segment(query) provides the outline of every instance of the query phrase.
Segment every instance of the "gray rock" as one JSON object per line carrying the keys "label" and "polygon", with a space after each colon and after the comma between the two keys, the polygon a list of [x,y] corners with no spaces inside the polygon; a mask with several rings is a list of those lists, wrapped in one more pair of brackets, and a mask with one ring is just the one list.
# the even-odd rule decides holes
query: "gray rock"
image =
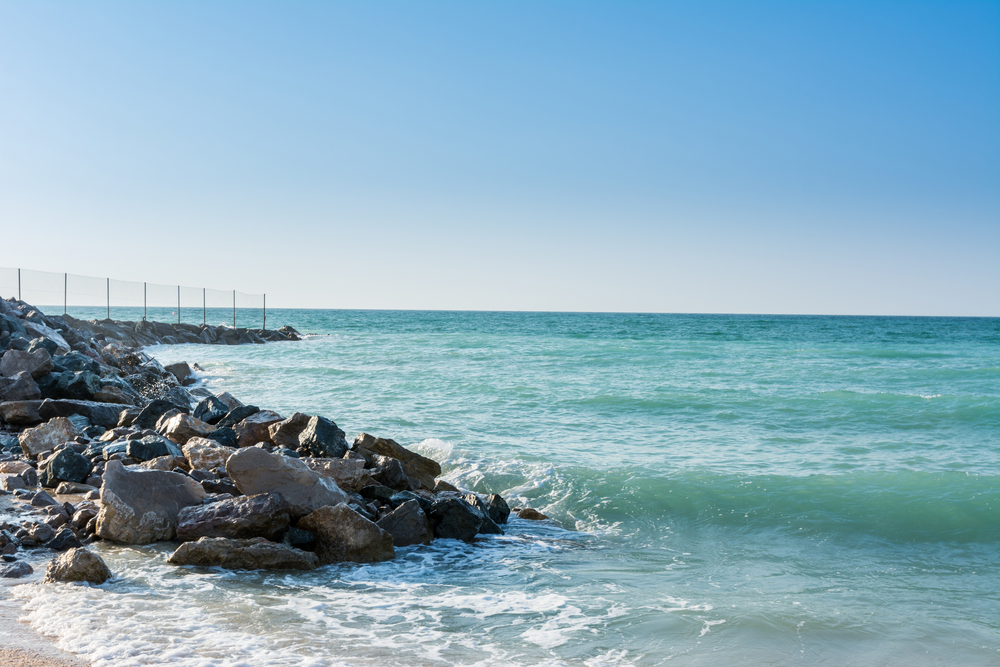
{"label": "gray rock", "polygon": [[360,433],[355,440],[352,450],[358,451],[362,450],[396,459],[400,461],[407,476],[417,479],[424,488],[432,490],[435,486],[435,478],[442,473],[439,463],[409,450],[390,439],[377,438],[365,433]]}
{"label": "gray rock", "polygon": [[23,431],[19,436],[19,441],[22,449],[29,457],[33,458],[44,451],[53,450],[57,446],[72,440],[80,435],[78,429],[66,417],[56,417],[39,426]]}
{"label": "gray rock", "polygon": [[177,565],[217,566],[229,569],[278,569],[311,570],[317,567],[317,558],[315,554],[284,545],[271,542],[263,538],[237,539],[202,537],[196,541],[182,543],[173,554],[168,558],[168,562]]}
{"label": "gray rock", "polygon": [[309,424],[310,416],[297,412],[290,417],[279,422],[274,423],[269,426],[270,440],[275,445],[295,450],[299,445],[299,437],[301,433]]}
{"label": "gray rock", "polygon": [[101,375],[101,365],[95,360],[77,351],[74,351],[69,353],[52,359],[55,372],[67,372],[89,371],[97,375]]}
{"label": "gray rock", "polygon": [[176,533],[177,517],[182,508],[200,504],[206,493],[199,483],[189,477],[178,473],[152,470],[127,469],[118,461],[109,461],[104,472],[101,493],[102,506],[97,518],[97,535],[110,541],[129,544],[146,544],[161,540],[173,539]]}
{"label": "gray rock", "polygon": [[183,454],[187,459],[192,469],[212,470],[219,467],[223,467],[233,453],[235,449],[223,446],[213,440],[195,437],[190,439],[182,448]]}
{"label": "gray rock", "polygon": [[251,415],[232,427],[237,437],[239,447],[250,447],[261,442],[272,444],[269,428],[272,424],[282,421],[282,416],[272,411],[264,410]]}
{"label": "gray rock", "polygon": [[172,364],[166,365],[165,369],[175,377],[182,386],[188,386],[196,382],[193,370],[187,362],[182,361]]}
{"label": "gray rock", "polygon": [[26,401],[8,401],[0,403],[0,419],[5,422],[15,425],[24,426],[37,424],[43,421],[38,412],[39,408],[42,404],[42,400],[28,400]]}
{"label": "gray rock", "polygon": [[206,435],[205,439],[214,441],[224,447],[235,449],[239,443],[235,432],[233,429],[226,427],[218,427],[216,430]]}
{"label": "gray rock", "polygon": [[394,547],[401,547],[419,544],[429,544],[434,537],[434,533],[430,521],[416,500],[408,500],[386,515],[379,519],[376,525],[392,535]]}
{"label": "gray rock", "polygon": [[44,338],[56,344],[60,354],[65,354],[71,352],[71,347],[58,331],[46,325],[41,320],[30,320],[26,319],[22,322],[28,335]]}
{"label": "gray rock", "polygon": [[245,496],[224,500],[206,505],[188,507],[181,510],[178,516],[177,539],[184,541],[192,541],[204,537],[221,537],[243,539],[262,537],[275,541],[289,528],[290,522],[287,506],[281,497],[276,494],[265,493],[253,496]]}
{"label": "gray rock", "polygon": [[67,528],[63,528],[51,539],[44,543],[43,547],[56,551],[64,551],[82,546],[82,544],[71,529]]}
{"label": "gray rock", "polygon": [[69,417],[75,415],[80,415],[86,418],[92,424],[107,428],[116,427],[120,417],[121,408],[117,405],[92,401],[65,399],[52,400],[46,398],[38,408],[38,414],[43,419],[51,419],[55,417]]}
{"label": "gray rock", "polygon": [[193,414],[194,417],[209,424],[215,425],[224,418],[229,411],[229,407],[215,396],[211,396],[205,398],[197,404]]}
{"label": "gray rock", "polygon": [[10,563],[0,563],[0,578],[21,578],[33,574],[33,570],[29,564],[23,561],[17,561]]}
{"label": "gray rock", "polygon": [[348,448],[344,433],[333,421],[317,416],[309,418],[308,423],[299,436],[299,446],[307,451],[310,456],[318,457],[341,458],[347,452]]}
{"label": "gray rock", "polygon": [[22,371],[11,377],[0,377],[0,402],[36,400],[40,398],[41,394],[37,384],[27,371]]}
{"label": "gray rock", "polygon": [[379,562],[394,559],[393,539],[390,534],[348,507],[344,502],[335,506],[324,506],[299,520],[297,527],[316,534],[316,554],[321,565],[345,561],[366,563],[371,562]]}
{"label": "gray rock", "polygon": [[181,413],[173,416],[166,423],[161,425],[158,429],[164,436],[176,443],[181,445],[186,444],[192,437],[204,437],[214,431],[215,427],[205,423],[187,414]]}
{"label": "gray rock", "polygon": [[249,496],[265,493],[279,493],[289,506],[289,512],[292,518],[301,517],[323,506],[347,502],[347,495],[330,479],[313,472],[300,460],[269,453],[259,448],[252,447],[239,450],[230,457],[226,464],[226,471],[239,491]]}
{"label": "gray rock", "polygon": [[217,425],[220,428],[230,428],[260,410],[255,406],[241,406],[231,410]]}
{"label": "gray rock", "polygon": [[173,402],[167,399],[160,398],[152,401],[146,405],[132,423],[134,427],[145,429],[155,428],[158,421],[165,413],[173,409],[177,409]]}
{"label": "gray rock", "polygon": [[83,483],[88,477],[92,468],[90,460],[66,446],[47,460],[45,467],[47,475],[47,482],[43,486],[55,487],[61,482]]}
{"label": "gray rock", "polygon": [[127,442],[126,455],[140,461],[148,461],[161,457],[181,457],[185,455],[180,448],[173,442],[163,437],[154,435],[150,435],[137,440],[130,440]]}
{"label": "gray rock", "polygon": [[511,511],[509,506],[503,498],[497,494],[489,494],[485,499],[484,503],[486,507],[487,516],[497,524],[503,524],[507,523],[509,515]]}
{"label": "gray rock", "polygon": [[430,517],[435,537],[456,539],[469,542],[473,540],[483,523],[483,515],[473,507],[463,500],[456,498],[446,498],[435,502],[432,507]]}
{"label": "gray rock", "polygon": [[14,350],[8,350],[0,359],[0,376],[10,377],[22,372],[28,372],[33,379],[37,379],[53,370],[53,365],[50,354],[45,349],[38,349],[31,353]]}
{"label": "gray rock", "polygon": [[113,576],[108,567],[100,557],[85,548],[72,548],[50,562],[47,567],[43,583],[67,582],[85,582],[95,585],[101,585]]}
{"label": "gray rock", "polygon": [[375,455],[378,466],[378,470],[371,477],[383,485],[397,490],[404,491],[412,489],[408,477],[404,471],[400,461],[396,459],[379,455]]}
{"label": "gray rock", "polygon": [[[54,373],[50,375],[59,377],[55,388],[56,394],[55,398],[88,401],[93,400],[95,394],[101,390],[101,382],[99,376],[89,371],[85,370],[76,372]],[[117,420],[117,410],[115,414]]]}

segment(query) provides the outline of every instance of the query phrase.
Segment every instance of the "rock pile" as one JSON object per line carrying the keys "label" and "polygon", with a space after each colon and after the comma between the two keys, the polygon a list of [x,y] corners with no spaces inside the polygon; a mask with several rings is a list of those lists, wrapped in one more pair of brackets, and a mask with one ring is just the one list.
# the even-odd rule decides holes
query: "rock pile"
{"label": "rock pile", "polygon": [[[24,576],[32,570],[16,557],[20,549],[46,548],[65,553],[50,565],[45,581],[105,581],[110,575],[82,546],[99,539],[132,546],[173,539],[183,542],[170,557],[170,563],[245,568],[309,569],[335,562],[376,562],[394,558],[395,548],[427,544],[439,538],[473,541],[477,535],[502,533],[511,510],[499,495],[463,494],[441,479],[441,465],[388,439],[361,433],[350,444],[334,420],[298,412],[286,417],[198,387],[195,371],[185,362],[165,367],[135,347],[157,343],[235,344],[298,340],[297,332],[287,326],[277,331],[253,331],[148,322],[85,322],[69,317],[47,317],[22,301],[0,300],[0,492],[20,501],[27,518],[19,524],[0,522],[1,577]],[[69,503],[53,498],[72,493]]]}

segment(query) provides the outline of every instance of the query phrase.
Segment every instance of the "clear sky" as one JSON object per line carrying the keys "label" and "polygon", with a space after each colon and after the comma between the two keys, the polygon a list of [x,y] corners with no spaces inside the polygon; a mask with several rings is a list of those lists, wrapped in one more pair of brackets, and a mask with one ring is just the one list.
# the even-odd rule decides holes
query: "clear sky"
{"label": "clear sky", "polygon": [[27,2],[0,0],[0,265],[266,293],[271,307],[873,314],[1000,315],[1000,2]]}

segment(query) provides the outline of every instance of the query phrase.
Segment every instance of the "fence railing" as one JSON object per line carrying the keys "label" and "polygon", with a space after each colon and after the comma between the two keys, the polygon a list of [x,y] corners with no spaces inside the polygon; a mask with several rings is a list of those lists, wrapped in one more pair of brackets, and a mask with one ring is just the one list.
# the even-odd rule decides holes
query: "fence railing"
{"label": "fence railing", "polygon": [[134,321],[149,320],[180,323],[242,326],[246,328],[266,327],[266,295],[183,286],[117,280],[72,274],[0,267],[0,297],[14,296],[51,314],[69,314],[80,319],[96,319],[111,318]]}

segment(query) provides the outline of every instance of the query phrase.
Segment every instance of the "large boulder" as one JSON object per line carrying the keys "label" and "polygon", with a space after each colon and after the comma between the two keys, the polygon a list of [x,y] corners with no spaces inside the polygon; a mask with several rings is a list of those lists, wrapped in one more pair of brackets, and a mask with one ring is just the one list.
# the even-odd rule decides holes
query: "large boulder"
{"label": "large boulder", "polygon": [[411,486],[410,479],[406,474],[400,460],[377,454],[373,456],[377,466],[377,470],[371,477],[381,484],[390,488],[403,491],[410,490]]}
{"label": "large boulder", "polygon": [[59,399],[55,400],[45,399],[38,408],[38,414],[43,419],[51,419],[55,417],[70,417],[76,415],[84,416],[91,424],[109,428],[117,426],[121,412],[120,406],[112,404],[93,401],[66,399]]}
{"label": "large boulder", "polygon": [[178,516],[177,539],[184,541],[190,541],[205,537],[249,538],[262,537],[275,541],[289,528],[290,520],[285,502],[279,495],[266,493],[253,496],[245,496],[223,500],[205,505],[188,507],[181,510]]}
{"label": "large boulder", "polygon": [[173,401],[164,398],[160,398],[152,401],[146,405],[135,419],[132,425],[138,428],[147,429],[154,428],[161,417],[169,411],[178,408]]}
{"label": "large boulder", "polygon": [[41,394],[38,385],[27,371],[22,371],[11,377],[0,377],[0,402],[15,401],[23,401],[40,399]]}
{"label": "large boulder", "polygon": [[158,430],[166,437],[176,443],[181,445],[186,444],[192,437],[204,437],[214,431],[215,427],[184,413],[178,413],[162,424]]}
{"label": "large boulder", "polygon": [[261,442],[272,444],[269,428],[272,424],[282,421],[283,417],[277,413],[267,410],[261,410],[247,417],[232,427],[237,436],[239,447],[250,447]]}
{"label": "large boulder", "polygon": [[344,432],[333,421],[317,416],[310,418],[306,426],[299,435],[299,446],[307,451],[310,456],[318,457],[339,458],[343,457],[348,448]]}
{"label": "large boulder", "polygon": [[53,373],[49,377],[58,376],[55,388],[55,396],[49,396],[53,398],[68,399],[86,401],[91,401],[102,388],[100,377],[88,370],[75,372]]}
{"label": "large boulder", "polygon": [[476,534],[480,531],[483,521],[483,515],[477,510],[462,499],[454,498],[445,498],[434,502],[429,517],[433,527],[435,537],[456,539],[468,542],[473,540]]}
{"label": "large boulder", "polygon": [[197,481],[179,473],[126,468],[120,461],[109,461],[104,472],[101,493],[102,506],[97,518],[97,535],[110,541],[128,544],[144,544],[175,538],[177,517],[182,508],[194,505],[200,505],[206,493]]}
{"label": "large boulder", "polygon": [[315,569],[317,565],[317,556],[312,553],[269,541],[263,538],[237,539],[202,537],[196,541],[182,543],[168,559],[171,564],[180,565],[219,566],[228,569],[276,569],[309,570]]}
{"label": "large boulder", "polygon": [[44,470],[46,479],[42,486],[55,487],[61,482],[84,483],[88,477],[92,467],[89,460],[69,447],[65,447],[49,458],[46,462]]}
{"label": "large boulder", "polygon": [[189,386],[197,381],[190,365],[184,361],[166,365],[165,370],[173,375],[182,386]]}
{"label": "large boulder", "polygon": [[12,424],[20,426],[28,426],[36,424],[43,421],[39,415],[38,411],[43,401],[39,400],[26,400],[24,401],[8,401],[0,403],[0,420]]}
{"label": "large boulder", "polygon": [[0,563],[0,578],[21,578],[33,574],[33,569],[27,562],[18,560],[10,563],[6,562]]}
{"label": "large boulder", "polygon": [[470,493],[462,497],[484,517],[479,529],[479,534],[503,534],[503,530],[499,527],[498,523],[493,520],[490,514],[490,508],[476,493]]}
{"label": "large boulder", "polygon": [[307,457],[299,459],[315,472],[323,476],[334,480],[341,489],[351,492],[360,492],[362,488],[371,484],[373,479],[364,466],[366,462],[362,459],[338,459],[316,458]]}
{"label": "large boulder", "polygon": [[51,561],[47,567],[43,583],[64,582],[86,582],[96,586],[102,584],[111,578],[112,574],[103,560],[97,555],[84,548],[72,548]]}
{"label": "large boulder", "polygon": [[58,331],[42,323],[42,322],[25,319],[23,325],[28,335],[38,338],[38,337],[46,339],[56,345],[58,354],[65,354],[71,352],[71,347],[69,344]]}
{"label": "large boulder", "polygon": [[399,460],[407,476],[418,480],[423,488],[433,489],[435,485],[435,478],[442,473],[439,464],[431,459],[422,456],[403,447],[391,439],[376,438],[366,433],[361,433],[356,438],[351,450],[371,453],[389,457]]}
{"label": "large boulder", "polygon": [[182,448],[183,454],[187,459],[192,469],[211,470],[225,465],[231,455],[236,451],[232,448],[223,446],[215,441],[205,438],[195,437],[188,440]]}
{"label": "large boulder", "polygon": [[231,428],[248,417],[260,411],[258,407],[254,406],[241,406],[231,409],[223,419],[216,424],[220,428]]}
{"label": "large boulder", "polygon": [[299,447],[299,435],[309,425],[310,416],[302,413],[296,412],[290,417],[279,422],[274,423],[269,426],[270,441],[277,446],[283,447],[294,450]]}
{"label": "large boulder", "polygon": [[371,562],[379,562],[394,559],[393,536],[342,503],[335,506],[323,506],[299,520],[297,527],[311,532],[316,535],[316,554],[321,565],[345,561],[366,563]]}
{"label": "large boulder", "polygon": [[208,396],[201,400],[195,408],[193,415],[196,418],[209,424],[215,425],[224,418],[230,409],[228,406],[215,396]]}
{"label": "large boulder", "polygon": [[98,375],[101,375],[101,364],[95,360],[78,351],[74,351],[67,354],[53,358],[52,360],[55,372],[76,372],[86,370]]}
{"label": "large boulder", "polygon": [[498,494],[488,494],[484,500],[487,516],[497,524],[502,524],[507,523],[509,515],[511,511],[509,506],[505,500]]}
{"label": "large boulder", "polygon": [[392,535],[394,546],[401,547],[419,544],[429,544],[434,536],[433,528],[427,516],[420,507],[420,503],[416,500],[408,500],[377,521],[376,525]]}
{"label": "large boulder", "polygon": [[53,365],[50,354],[45,349],[38,349],[30,353],[25,351],[9,350],[0,358],[0,376],[10,377],[22,372],[28,372],[33,379],[37,379],[53,370]]}
{"label": "large boulder", "polygon": [[32,458],[45,451],[52,450],[57,446],[65,443],[79,436],[80,432],[70,420],[64,417],[56,417],[40,425],[22,432],[19,436],[19,442],[24,453]]}
{"label": "large boulder", "polygon": [[290,515],[294,518],[303,516],[323,506],[334,505],[347,501],[347,495],[333,481],[312,471],[300,460],[279,455],[271,454],[260,448],[252,447],[239,450],[230,456],[226,464],[226,471],[240,492],[248,496],[264,493],[279,493],[288,505]]}

